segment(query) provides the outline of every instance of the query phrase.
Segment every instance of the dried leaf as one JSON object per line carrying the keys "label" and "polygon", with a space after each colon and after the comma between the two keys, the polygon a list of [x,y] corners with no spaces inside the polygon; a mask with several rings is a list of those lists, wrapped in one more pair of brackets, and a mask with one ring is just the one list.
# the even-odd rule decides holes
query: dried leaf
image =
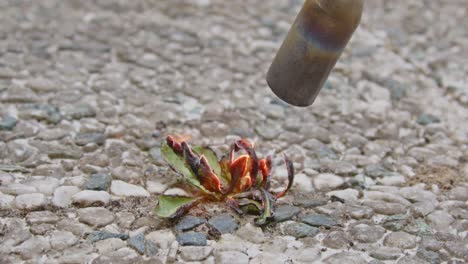
{"label": "dried leaf", "polygon": [[244,149],[246,151],[250,158],[250,166],[249,164],[250,169],[250,173],[252,182],[252,186],[256,186],[258,170],[259,170],[258,165],[258,159],[256,153],[252,144],[248,141],[244,139],[240,140],[239,140],[235,143],[236,149],[236,151],[240,149]]}
{"label": "dried leaf", "polygon": [[186,212],[189,209],[197,204],[202,198],[198,197],[190,197],[174,196],[160,195],[159,200],[157,207],[155,209],[155,214],[161,217],[170,218],[175,218],[180,216]]}
{"label": "dried leaf", "polygon": [[194,146],[195,147],[192,147],[193,152],[194,152],[200,156],[204,156],[207,160],[211,168],[216,175],[221,175],[222,173],[220,165],[218,161],[218,158],[216,154],[211,148],[200,146]]}
{"label": "dried leaf", "polygon": [[276,198],[279,198],[284,196],[291,187],[293,185],[294,175],[294,169],[293,164],[286,155],[284,155],[284,159],[288,174],[288,184],[285,190],[284,190],[276,195]]}

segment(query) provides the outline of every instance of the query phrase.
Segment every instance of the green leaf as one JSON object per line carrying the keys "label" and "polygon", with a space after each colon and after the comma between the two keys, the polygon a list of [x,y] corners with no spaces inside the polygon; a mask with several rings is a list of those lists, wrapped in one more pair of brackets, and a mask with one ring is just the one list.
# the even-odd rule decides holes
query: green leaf
{"label": "green leaf", "polygon": [[157,206],[155,210],[156,215],[167,218],[171,218],[180,216],[197,203],[201,198],[193,197],[171,196],[165,195],[161,195]]}
{"label": "green leaf", "polygon": [[164,142],[161,149],[161,153],[163,157],[169,164],[172,168],[183,176],[184,176],[187,181],[194,186],[197,187],[205,192],[208,192],[200,183],[198,179],[194,173],[188,166],[185,161],[183,156],[180,156],[175,153],[169,146],[166,142]]}
{"label": "green leaf", "polygon": [[201,146],[196,146],[192,147],[192,149],[195,153],[199,155],[199,156],[204,155],[208,162],[211,168],[216,175],[221,175],[221,167],[220,167],[216,153],[210,148]]}
{"label": "green leaf", "polygon": [[261,216],[256,219],[255,223],[260,226],[266,225],[269,221],[269,220],[273,218],[274,212],[274,203],[272,195],[270,193],[263,189],[261,189],[262,208],[262,212]]}

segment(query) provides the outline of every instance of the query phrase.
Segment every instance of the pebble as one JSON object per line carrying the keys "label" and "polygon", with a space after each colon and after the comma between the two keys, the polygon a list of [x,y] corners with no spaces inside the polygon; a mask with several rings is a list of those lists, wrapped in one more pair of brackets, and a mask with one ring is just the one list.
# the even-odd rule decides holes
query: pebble
{"label": "pebble", "polygon": [[31,194],[26,194],[18,195],[15,199],[15,205],[17,209],[28,211],[39,210],[43,208],[47,205],[47,200],[44,194],[40,193],[33,193]]}
{"label": "pebble", "polygon": [[210,256],[214,249],[210,246],[184,246],[179,248],[181,258],[186,261],[202,261],[206,259]]}
{"label": "pebble", "polygon": [[12,249],[12,252],[19,254],[20,254],[23,259],[30,259],[42,254],[48,251],[51,247],[49,242],[45,237],[41,236],[33,236],[18,246]]}
{"label": "pebble", "polygon": [[341,249],[346,247],[349,245],[349,241],[346,235],[343,231],[332,231],[324,238],[322,242],[326,247],[336,249]]}
{"label": "pebble", "polygon": [[289,205],[280,205],[276,208],[274,218],[275,223],[276,222],[281,222],[290,220],[294,217],[300,213],[300,208],[295,206]]}
{"label": "pebble", "polygon": [[399,215],[395,215],[389,216],[383,219],[382,224],[382,226],[389,230],[394,231],[399,231],[403,229],[409,222],[409,216],[405,214],[397,214]]}
{"label": "pebble", "polygon": [[154,181],[147,181],[146,183],[146,187],[149,192],[155,194],[161,194],[165,192],[168,186],[160,182]]}
{"label": "pebble", "polygon": [[60,231],[54,230],[56,231],[52,231],[49,237],[50,244],[53,249],[59,250],[63,250],[74,245],[74,244],[78,242],[78,238],[72,233],[68,231]]}
{"label": "pebble", "polygon": [[137,251],[138,253],[143,254],[150,256],[156,255],[158,251],[157,247],[151,242],[146,240],[144,234],[140,233],[130,238],[128,241],[129,246]]}
{"label": "pebble", "polygon": [[430,226],[435,229],[440,231],[447,230],[447,229],[455,220],[451,215],[444,211],[438,210],[439,211],[435,211],[427,216],[427,220]]}
{"label": "pebble", "polygon": [[59,221],[59,219],[57,215],[49,211],[38,211],[34,212],[31,212],[26,215],[26,221],[31,225],[41,224],[46,223],[53,224]]}
{"label": "pebble", "polygon": [[390,247],[381,247],[369,253],[370,256],[379,260],[395,260],[399,258],[402,254],[402,250],[398,248]]}
{"label": "pebble", "polygon": [[100,191],[84,190],[73,195],[72,198],[72,204],[81,207],[98,206],[102,206],[107,205],[110,201],[110,194],[104,191]]}
{"label": "pebble", "polygon": [[261,228],[254,226],[250,223],[248,223],[244,226],[243,226],[237,230],[236,235],[245,240],[256,244],[263,243],[266,239],[264,234]]}
{"label": "pebble", "polygon": [[360,242],[365,243],[372,243],[376,242],[383,237],[385,233],[385,229],[381,227],[375,226],[371,226],[364,224],[360,224],[353,226],[350,230],[350,232],[354,239]]}
{"label": "pebble", "polygon": [[109,239],[100,240],[95,243],[95,246],[99,253],[102,254],[103,254],[115,251],[126,246],[127,245],[126,242],[119,238],[107,238]]}
{"label": "pebble", "polygon": [[194,228],[206,222],[206,220],[201,218],[189,215],[185,216],[179,221],[175,227],[176,230],[179,231],[186,231]]}
{"label": "pebble", "polygon": [[0,121],[0,130],[13,130],[13,129],[16,125],[18,121],[15,117],[9,115],[5,115]]}
{"label": "pebble", "polygon": [[144,189],[143,187],[136,185],[130,184],[120,180],[113,180],[111,186],[111,193],[117,196],[132,197],[148,197],[150,196],[149,192]]}
{"label": "pebble", "polygon": [[60,185],[58,184],[60,184],[58,179],[50,177],[47,178],[39,180],[34,180],[27,183],[28,185],[33,186],[38,190],[38,192],[42,193],[49,196],[53,194],[55,189]]}
{"label": "pebble", "polygon": [[168,249],[171,245],[176,239],[175,235],[173,233],[170,229],[164,229],[160,230],[154,231],[146,235],[146,240],[153,242],[156,246],[162,249]]}
{"label": "pebble", "polygon": [[89,207],[87,208],[79,209],[78,211],[79,221],[83,223],[87,224],[91,226],[100,227],[104,226],[113,222],[114,219],[114,215],[108,210],[104,208],[98,207]]}
{"label": "pebble", "polygon": [[373,209],[375,213],[386,215],[390,215],[401,214],[406,213],[407,209],[406,206],[399,203],[386,202],[380,201],[368,200],[363,201],[363,205],[367,206]]}
{"label": "pebble", "polygon": [[222,251],[218,252],[215,252],[215,263],[221,263],[240,264],[248,264],[249,262],[249,258],[246,254],[236,251]]}
{"label": "pebble", "polygon": [[177,235],[176,239],[178,243],[182,246],[206,246],[207,244],[207,239],[205,234],[197,232],[189,231],[191,232],[182,233],[178,235]]}
{"label": "pebble", "polygon": [[121,240],[126,240],[130,237],[126,234],[116,233],[114,233],[106,231],[94,231],[88,235],[87,240],[91,242],[92,243],[113,238]]}
{"label": "pebble", "polygon": [[1,188],[1,191],[6,194],[17,195],[28,194],[37,193],[38,191],[36,187],[23,184],[19,183],[13,183],[4,188]]}
{"label": "pebble", "polygon": [[294,177],[293,188],[304,192],[313,192],[314,190],[311,179],[305,174],[301,173],[294,175]]}
{"label": "pebble", "polygon": [[329,264],[340,264],[344,263],[355,264],[365,264],[369,263],[358,253],[352,252],[339,252],[341,253],[336,253],[324,259],[324,263]]}
{"label": "pebble", "polygon": [[74,195],[80,191],[79,187],[73,186],[60,186],[54,190],[54,192],[52,200],[52,204],[57,207],[62,208],[66,208],[71,205],[73,195]]}
{"label": "pebble", "polygon": [[314,237],[319,233],[319,229],[315,227],[302,223],[293,222],[291,223],[287,223],[284,227],[283,232],[285,235],[292,236],[298,238],[310,237]]}
{"label": "pebble", "polygon": [[436,264],[441,263],[440,255],[437,252],[423,249],[424,248],[418,248],[416,255],[419,257],[432,264]]}
{"label": "pebble", "polygon": [[212,229],[213,228],[217,233],[221,234],[231,233],[238,229],[238,224],[237,222],[231,215],[227,214],[223,214],[211,218],[208,222],[208,223]]}
{"label": "pebble", "polygon": [[334,174],[327,173],[323,173],[318,175],[313,178],[313,183],[315,188],[320,191],[329,191],[337,188],[341,186],[344,182],[343,178]]}
{"label": "pebble", "polygon": [[103,191],[107,191],[111,185],[112,179],[111,175],[106,173],[98,173],[90,176],[84,187],[84,188],[88,190]]}
{"label": "pebble", "polygon": [[307,215],[302,218],[302,222],[309,225],[317,227],[325,227],[330,228],[330,227],[338,225],[338,222],[334,219],[328,216],[319,214],[310,214],[312,215]]}
{"label": "pebble", "polygon": [[15,197],[11,195],[8,195],[0,193],[0,210],[7,210],[12,208]]}
{"label": "pebble", "polygon": [[38,224],[36,225],[32,225],[30,228],[30,232],[35,235],[43,235],[50,231],[51,230],[55,229],[54,225],[50,224]]}
{"label": "pebble", "polygon": [[105,141],[105,135],[101,133],[81,133],[77,135],[75,139],[75,144],[79,146],[84,146],[88,144],[92,144],[93,143],[99,145],[103,145]]}
{"label": "pebble", "polygon": [[449,194],[449,198],[454,200],[463,201],[465,202],[468,201],[468,188],[459,186],[452,189]]}
{"label": "pebble", "polygon": [[93,230],[88,226],[77,221],[77,220],[66,218],[65,218],[61,220],[56,224],[57,229],[60,230],[68,231],[72,232],[75,236],[80,237],[81,237],[92,232]]}
{"label": "pebble", "polygon": [[346,204],[347,203],[356,203],[358,199],[359,191],[356,191],[358,190],[348,188],[348,189],[343,190],[339,190],[333,191],[326,193],[327,197],[331,197],[334,196],[344,200]]}
{"label": "pebble", "polygon": [[417,244],[417,237],[409,234],[405,232],[394,232],[387,235],[384,240],[384,246],[393,247],[404,249],[408,249],[415,248]]}

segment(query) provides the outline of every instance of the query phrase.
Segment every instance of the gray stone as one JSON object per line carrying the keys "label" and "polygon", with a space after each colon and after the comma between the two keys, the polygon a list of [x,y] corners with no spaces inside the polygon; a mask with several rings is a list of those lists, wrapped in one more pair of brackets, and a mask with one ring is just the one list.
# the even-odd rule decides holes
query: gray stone
{"label": "gray stone", "polygon": [[341,186],[344,182],[343,178],[334,174],[328,173],[324,173],[318,175],[313,178],[313,182],[314,186],[317,190],[324,191],[329,191],[337,188]]}
{"label": "gray stone", "polygon": [[451,254],[457,258],[465,260],[465,261],[468,260],[468,248],[466,243],[460,242],[449,241],[445,243],[445,249]]}
{"label": "gray stone", "polygon": [[399,258],[402,254],[403,253],[401,250],[401,249],[389,247],[381,247],[373,251],[369,254],[370,256],[379,260],[395,260]]}
{"label": "gray stone", "polygon": [[207,239],[205,234],[191,231],[191,232],[182,233],[178,235],[177,235],[176,239],[178,243],[182,246],[206,246],[207,244]]}
{"label": "gray stone", "polygon": [[96,112],[91,106],[84,104],[80,105],[70,105],[61,109],[61,111],[66,118],[71,119],[78,119],[90,117],[94,117],[96,114]]}
{"label": "gray stone", "polygon": [[33,193],[31,194],[24,194],[20,195],[15,198],[15,205],[17,209],[28,211],[39,210],[43,208],[47,205],[47,200],[44,194],[38,193]]}
{"label": "gray stone", "polygon": [[94,232],[88,235],[87,240],[91,242],[92,243],[94,243],[101,240],[105,240],[111,238],[117,238],[122,240],[126,240],[130,237],[126,234],[117,233],[113,233],[105,231],[94,231]]}
{"label": "gray stone", "polygon": [[430,214],[427,216],[427,220],[430,226],[435,229],[438,230],[447,230],[447,229],[455,220],[448,212],[442,211],[434,211],[434,212]]}
{"label": "gray stone", "polygon": [[302,223],[292,222],[294,223],[287,223],[284,228],[283,233],[286,235],[292,236],[297,238],[312,237],[316,236],[319,232],[319,229],[315,227]]}
{"label": "gray stone", "polygon": [[421,125],[427,125],[435,123],[439,123],[440,121],[441,120],[437,117],[433,115],[427,113],[423,113],[418,117],[417,122]]}
{"label": "gray stone", "polygon": [[16,125],[18,121],[15,117],[9,115],[5,115],[0,121],[0,130],[13,130],[13,129]]}
{"label": "gray stone", "polygon": [[384,245],[390,247],[394,247],[404,249],[410,249],[416,247],[417,239],[418,238],[414,236],[404,232],[394,232],[387,235],[384,240]]}
{"label": "gray stone", "polygon": [[208,222],[211,228],[212,228],[217,232],[221,234],[230,233],[234,232],[238,228],[238,224],[237,222],[231,215],[227,214],[221,214],[223,215],[216,216],[211,218]]}
{"label": "gray stone", "polygon": [[350,231],[350,232],[354,239],[355,239],[360,242],[365,243],[371,243],[376,242],[381,238],[382,238],[385,233],[385,229],[381,227],[375,226],[371,226],[364,224],[360,224],[353,226]]}
{"label": "gray stone", "polygon": [[386,215],[391,215],[402,214],[406,213],[407,209],[407,207],[406,206],[399,203],[389,202],[370,200],[364,200],[363,205],[367,206],[373,209],[375,213]]}
{"label": "gray stone", "polygon": [[287,205],[281,205],[277,207],[275,211],[274,220],[276,222],[281,222],[285,221],[290,220],[295,216],[300,213],[300,208],[295,206]]}
{"label": "gray stone", "polygon": [[428,250],[421,248],[420,247],[417,251],[417,256],[423,259],[432,264],[436,264],[441,263],[440,255],[436,252]]}
{"label": "gray stone", "polygon": [[189,215],[187,215],[180,220],[175,227],[176,230],[181,231],[186,231],[194,228],[206,222],[206,220],[201,218]]}
{"label": "gray stone", "polygon": [[88,190],[103,191],[107,191],[111,185],[112,179],[111,175],[110,175],[106,173],[98,173],[90,176],[84,187]]}
{"label": "gray stone", "polygon": [[30,228],[30,232],[35,235],[43,235],[45,234],[51,230],[55,229],[55,226],[51,224],[38,224],[36,225],[32,225]]}
{"label": "gray stone", "polygon": [[60,230],[68,231],[72,232],[75,236],[80,237],[81,237],[92,232],[93,230],[88,226],[77,221],[78,220],[74,220],[67,218],[65,218],[61,220],[56,224],[57,229]]}
{"label": "gray stone", "polygon": [[114,218],[114,215],[108,210],[104,208],[98,207],[89,207],[87,208],[79,209],[78,211],[79,221],[88,225],[98,227],[104,226],[113,222]]}
{"label": "gray stone", "polygon": [[149,256],[153,256],[153,255],[157,254],[158,250],[154,244],[152,242],[145,240],[145,237],[143,233],[140,233],[130,238],[128,241],[129,246],[134,249],[139,253],[141,254],[145,254]]}
{"label": "gray stone", "polygon": [[249,262],[249,257],[243,253],[236,251],[221,251],[215,253],[215,263],[221,263],[240,264],[248,264]]}
{"label": "gray stone", "polygon": [[389,216],[384,219],[382,223],[382,226],[392,231],[398,231],[403,230],[403,229],[409,222],[409,216],[405,214],[398,214],[400,215],[395,215]]}
{"label": "gray stone", "polygon": [[317,227],[327,227],[327,228],[338,225],[338,222],[334,219],[328,216],[319,214],[310,214],[312,215],[307,215],[302,218],[301,221],[306,224]]}
{"label": "gray stone", "polygon": [[41,236],[33,236],[33,237],[27,240],[18,246],[12,249],[13,252],[21,255],[23,259],[30,259],[35,257],[40,254],[47,252],[50,248],[51,247],[49,242],[45,237]]}
{"label": "gray stone", "polygon": [[49,211],[37,211],[35,212],[31,212],[26,215],[26,220],[28,224],[33,225],[45,223],[53,224],[59,221],[59,219],[57,215]]}
{"label": "gray stone", "polygon": [[261,228],[259,227],[253,226],[252,224],[248,223],[244,226],[243,226],[237,230],[236,234],[241,238],[247,241],[258,244],[263,243],[265,240],[265,236]]}
{"label": "gray stone", "polygon": [[185,246],[179,248],[181,258],[186,261],[202,261],[206,259],[210,256],[214,249],[210,246],[201,247],[199,246]]}
{"label": "gray stone", "polygon": [[68,231],[54,231],[49,235],[50,244],[53,249],[59,250],[63,250],[77,243],[78,239],[74,234]]}
{"label": "gray stone", "polygon": [[336,249],[340,249],[349,246],[349,241],[346,235],[343,231],[332,231],[324,238],[322,242],[326,247]]}
{"label": "gray stone", "polygon": [[355,264],[365,264],[368,262],[360,255],[362,254],[351,252],[342,252],[340,253],[336,253],[324,259],[324,263],[329,264],[340,264],[344,263]]}
{"label": "gray stone", "polygon": [[81,207],[96,206],[102,206],[107,205],[110,201],[110,194],[104,191],[100,191],[84,190],[73,195],[72,198],[72,203],[77,206]]}
{"label": "gray stone", "polygon": [[85,146],[85,145],[93,143],[99,145],[103,145],[106,139],[104,134],[100,133],[81,133],[77,135],[75,139],[75,144],[79,146]]}

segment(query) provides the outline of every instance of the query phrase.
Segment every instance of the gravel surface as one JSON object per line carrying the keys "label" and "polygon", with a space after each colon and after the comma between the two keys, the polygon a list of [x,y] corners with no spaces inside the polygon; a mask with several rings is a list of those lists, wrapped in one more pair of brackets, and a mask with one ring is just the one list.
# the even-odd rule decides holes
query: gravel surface
{"label": "gravel surface", "polygon": [[[363,21],[313,106],[308,108],[296,108],[283,104],[267,87],[264,74],[303,1],[298,0],[244,1],[207,0],[139,1],[19,0],[0,3],[0,263],[360,263],[463,263],[468,261],[468,106],[468,12],[466,0],[367,1]],[[236,138],[245,137],[255,141],[259,155],[286,152],[294,163],[298,176],[292,191],[281,201],[277,222],[262,229],[252,225],[252,217],[240,217],[230,210],[218,204],[201,205],[191,211],[192,217],[180,223],[158,219],[152,212],[159,194],[185,192],[173,185],[179,179],[166,168],[159,147],[166,134],[190,134],[192,144],[208,144],[221,154]],[[279,165],[272,181],[272,188],[281,188],[288,176]]]}

